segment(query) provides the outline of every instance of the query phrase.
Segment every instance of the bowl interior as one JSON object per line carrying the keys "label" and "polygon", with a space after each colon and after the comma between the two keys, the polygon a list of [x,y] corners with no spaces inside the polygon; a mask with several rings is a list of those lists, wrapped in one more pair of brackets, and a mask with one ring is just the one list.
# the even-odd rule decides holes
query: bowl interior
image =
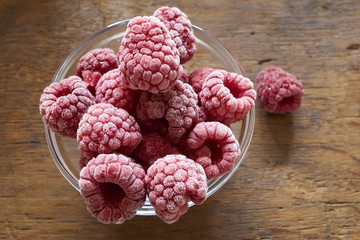
{"label": "bowl interior", "polygon": [[[209,67],[221,69],[240,74],[243,74],[240,65],[227,48],[212,36],[205,31],[198,27],[192,26],[198,42],[197,51],[193,59],[184,65],[190,73],[197,68],[204,67]],[[76,47],[65,60],[56,73],[52,82],[59,82],[63,79],[76,74],[76,65],[81,56],[95,48],[110,48],[117,52],[126,29],[128,20],[115,23],[95,33]],[[45,132],[49,148],[55,163],[63,175],[75,189],[79,191],[78,181],[80,169],[79,163],[80,153],[78,149],[76,140],[58,136],[52,132],[45,126]],[[224,185],[235,172],[239,166],[245,155],[250,143],[254,127],[255,115],[253,108],[242,121],[232,124],[231,128],[240,143],[241,151],[241,155],[232,171],[224,175],[217,179],[208,180],[209,190],[207,196],[209,197]],[[147,199],[143,207],[137,211],[137,215],[155,215],[155,211]],[[188,206],[194,205],[191,201]]]}

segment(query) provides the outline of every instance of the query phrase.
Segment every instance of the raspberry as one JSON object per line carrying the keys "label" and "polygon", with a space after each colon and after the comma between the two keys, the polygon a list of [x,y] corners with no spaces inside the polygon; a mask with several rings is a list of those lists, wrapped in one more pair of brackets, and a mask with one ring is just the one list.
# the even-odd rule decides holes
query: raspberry
{"label": "raspberry", "polygon": [[214,71],[216,69],[210,68],[209,68],[203,67],[205,68],[201,68],[197,69],[190,74],[189,79],[189,83],[193,88],[196,93],[200,93],[201,89],[202,91],[202,86],[204,82],[208,75]]}
{"label": "raspberry", "polygon": [[260,99],[260,103],[264,110],[273,113],[284,113],[293,111],[299,108],[301,105],[304,92],[302,87],[302,83],[293,75],[287,72],[280,68],[276,67],[271,67],[263,70],[258,74],[257,79],[258,86],[257,87],[257,92]]}
{"label": "raspberry", "polygon": [[141,127],[147,130],[157,131],[161,134],[167,136],[168,140],[174,143],[178,143],[183,137],[198,121],[198,116],[199,108],[197,105],[197,95],[193,90],[191,86],[178,80],[175,85],[170,91],[163,93],[157,93],[153,94],[148,92],[143,92],[137,106],[137,118]]}
{"label": "raspberry", "polygon": [[61,136],[73,138],[76,138],[76,133],[80,119],[89,107],[93,104],[95,99],[86,87],[86,85],[78,76],[72,76],[57,83],[53,83],[44,89],[40,99],[40,105],[39,109],[42,116],[43,121],[51,131]]}
{"label": "raspberry", "polygon": [[135,108],[140,94],[136,91],[126,88],[120,75],[119,69],[113,69],[103,75],[100,79],[96,86],[96,103],[109,103],[118,108],[121,108],[127,111],[131,114],[135,112]]}
{"label": "raspberry", "polygon": [[102,153],[108,153],[117,152],[125,154],[130,154],[141,141],[141,136],[140,129],[134,118],[128,114],[125,110],[117,108],[110,104],[104,103],[99,103],[90,107],[81,120],[79,124],[79,128],[77,132],[77,136],[78,146],[81,152],[87,157],[92,157]]}
{"label": "raspberry", "polygon": [[129,88],[149,91],[155,93],[168,91],[174,85],[176,80],[181,76],[183,67],[180,64],[179,53],[174,42],[171,38],[170,33],[159,19],[151,16],[152,17],[136,17],[129,21],[125,34],[120,46],[118,54],[120,65],[121,76],[124,80],[125,85]]}
{"label": "raspberry", "polygon": [[144,166],[144,169],[146,169],[154,163],[158,159],[170,154],[181,154],[177,147],[174,146],[167,142],[166,139],[155,132],[148,132],[143,135],[142,141],[137,147],[134,151],[133,155],[135,160]]}
{"label": "raspberry", "polygon": [[186,14],[176,7],[171,8],[164,6],[156,10],[153,16],[154,16],[160,19],[160,21],[164,23],[166,27],[170,32],[171,37],[174,39],[175,43],[180,55],[180,63],[183,64],[192,59],[196,51],[196,39],[191,26],[191,23]]}
{"label": "raspberry", "polygon": [[88,85],[88,86],[91,91],[94,91],[97,83],[101,76],[107,72],[118,67],[118,61],[114,51],[108,48],[101,49],[94,49],[90,51],[80,58],[80,59],[76,66],[76,70],[77,76],[81,77]]}
{"label": "raspberry", "polygon": [[158,159],[148,170],[145,179],[150,203],[154,208],[157,215],[165,222],[170,224],[178,220],[188,209],[188,201],[190,200],[199,205],[205,201],[207,192],[207,183],[205,174],[203,168],[192,160],[187,158],[183,155],[177,154],[179,155],[168,155],[163,158]]}
{"label": "raspberry", "polygon": [[79,186],[86,203],[88,211],[102,223],[108,224],[113,223],[120,224],[132,218],[136,215],[136,211],[143,206],[146,196],[145,173],[141,166],[135,163],[129,158],[123,155],[109,154],[100,154],[89,162],[80,172]]}
{"label": "raspberry", "polygon": [[230,73],[223,71],[214,71],[208,76],[203,84],[202,89],[199,95],[204,111],[209,120],[218,121],[227,125],[237,121],[242,120],[245,116],[255,104],[256,93],[253,88],[253,84],[249,79],[235,73]]}
{"label": "raspberry", "polygon": [[190,153],[190,157],[198,163],[204,168],[207,178],[216,178],[232,170],[236,162],[240,156],[240,148],[239,144],[230,128],[225,125],[218,122],[203,122],[197,124],[194,129],[190,132],[187,140],[186,141],[186,146]]}

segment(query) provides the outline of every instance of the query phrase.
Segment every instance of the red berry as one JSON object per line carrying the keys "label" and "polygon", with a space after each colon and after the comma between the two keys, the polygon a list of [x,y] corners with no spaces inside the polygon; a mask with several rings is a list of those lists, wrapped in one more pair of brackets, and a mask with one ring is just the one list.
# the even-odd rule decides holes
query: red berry
{"label": "red berry", "polygon": [[118,61],[114,51],[108,48],[102,48],[104,49],[98,48],[100,49],[94,49],[90,51],[80,58],[80,59],[76,66],[76,70],[77,76],[81,77],[88,85],[89,89],[94,92],[97,83],[101,76],[107,72],[118,67]]}
{"label": "red berry", "polygon": [[204,168],[207,178],[217,178],[226,173],[232,170],[236,162],[240,156],[240,148],[239,144],[230,128],[225,125],[218,122],[203,122],[197,124],[194,129],[190,132],[187,140],[186,141],[186,147],[190,153],[190,157],[198,163]]}
{"label": "red berry", "polygon": [[109,154],[100,154],[89,162],[80,172],[79,186],[86,203],[88,211],[101,222],[106,224],[113,223],[120,224],[132,218],[136,215],[136,211],[143,206],[146,196],[145,173],[141,166],[135,163],[129,158],[123,155]]}
{"label": "red berry", "polygon": [[178,220],[188,209],[188,201],[190,200],[197,204],[201,204],[205,201],[207,194],[207,185],[206,176],[203,168],[192,160],[187,158],[183,155],[168,155],[163,158],[158,159],[154,164],[150,166],[145,177],[148,193],[150,203],[154,208],[157,215],[165,222],[170,224]]}
{"label": "red berry", "polygon": [[158,159],[170,154],[181,154],[178,148],[167,141],[166,139],[155,132],[150,132],[143,134],[141,142],[134,151],[133,155],[135,160],[142,165],[146,169],[154,163]]}
{"label": "red berry", "polygon": [[121,108],[132,114],[135,110],[137,102],[141,94],[137,91],[129,89],[124,85],[123,80],[120,75],[119,69],[113,69],[103,75],[100,79],[96,86],[96,103],[109,103],[118,108]]}
{"label": "red berry", "polygon": [[193,90],[191,86],[178,80],[175,85],[170,91],[163,93],[157,93],[153,94],[148,92],[143,92],[137,106],[137,118],[141,127],[147,130],[156,131],[163,135],[166,135],[167,139],[174,143],[178,143],[186,134],[198,121],[199,108],[197,104],[197,95]]}
{"label": "red berry", "polygon": [[81,152],[83,152],[86,157],[92,157],[102,153],[110,153],[117,152],[125,154],[130,154],[141,141],[141,136],[140,129],[134,118],[128,114],[125,110],[117,108],[110,104],[100,103],[90,107],[79,123],[79,127],[77,135],[78,146]]}
{"label": "red berry", "polygon": [[123,40],[122,40],[118,55],[120,64],[121,77],[123,78],[126,86],[131,89],[137,90],[137,89],[149,91],[153,93],[162,92],[166,92],[174,85],[176,80],[182,75],[182,67],[180,64],[179,53],[174,42],[171,37],[169,32],[164,25],[157,17],[136,17],[129,21]]}
{"label": "red berry", "polygon": [[192,59],[196,51],[196,39],[191,26],[191,23],[186,14],[176,7],[171,8],[164,6],[156,10],[153,16],[154,16],[160,19],[160,21],[164,23],[166,27],[170,32],[171,36],[175,42],[180,55],[180,63],[183,64],[187,62]]}
{"label": "red berry", "polygon": [[253,84],[249,79],[235,73],[229,73],[225,71],[213,71],[206,79],[202,86],[202,89],[199,95],[204,111],[209,120],[214,121],[218,121],[227,125],[243,119],[246,115],[255,105],[256,92],[253,88]]}
{"label": "red berry", "polygon": [[265,109],[263,110],[273,113],[284,113],[293,111],[299,108],[301,105],[304,92],[302,87],[302,83],[293,75],[287,72],[280,68],[276,67],[271,67],[263,70],[258,74],[257,79],[258,86],[257,87],[257,91],[261,106]]}
{"label": "red berry", "polygon": [[77,131],[79,122],[83,115],[92,104],[94,104],[94,98],[87,88],[85,83],[80,78],[75,76],[68,77],[70,78],[65,79],[58,83],[53,83],[44,89],[40,99],[40,111],[43,121],[51,131],[61,136],[73,138],[76,138],[76,131]]}
{"label": "red berry", "polygon": [[200,93],[201,89],[202,91],[202,86],[205,80],[208,76],[211,73],[216,69],[210,68],[203,67],[205,68],[201,68],[197,69],[190,74],[189,79],[189,83],[193,88],[196,93]]}

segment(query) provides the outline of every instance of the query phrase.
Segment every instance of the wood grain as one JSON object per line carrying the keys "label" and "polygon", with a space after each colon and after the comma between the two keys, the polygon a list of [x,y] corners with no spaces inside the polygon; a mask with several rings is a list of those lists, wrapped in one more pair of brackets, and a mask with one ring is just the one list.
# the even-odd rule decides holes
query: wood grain
{"label": "wood grain", "polygon": [[156,217],[136,217],[120,226],[99,224],[86,210],[82,198],[61,175],[52,161],[45,139],[43,125],[38,110],[39,98],[44,87],[48,85],[59,65],[75,46],[95,31],[111,23],[141,15],[150,15],[156,8],[169,3],[161,0],[143,1],[109,1],[1,0],[0,5],[0,94],[0,239],[7,239],[247,239],[359,239],[360,231],[360,24],[360,2],[356,0],[333,1],[309,0],[252,1],[180,0],[171,3],[184,11],[196,26],[200,26],[222,41],[240,61],[249,78],[255,80],[257,73],[265,67],[276,65],[296,75],[303,83],[305,94],[301,109],[290,114],[280,115],[268,114],[262,110],[257,101],[255,130],[251,146],[243,163],[228,183],[201,206],[193,207],[175,224],[169,225],[163,223]]}

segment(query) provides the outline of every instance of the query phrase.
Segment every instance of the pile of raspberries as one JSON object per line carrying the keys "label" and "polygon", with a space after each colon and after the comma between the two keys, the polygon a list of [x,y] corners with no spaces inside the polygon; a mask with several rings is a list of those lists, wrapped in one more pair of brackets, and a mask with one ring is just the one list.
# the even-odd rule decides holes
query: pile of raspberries
{"label": "pile of raspberries", "polygon": [[239,143],[229,127],[233,123],[242,120],[255,104],[256,92],[251,81],[243,76],[218,69],[206,68],[197,69],[189,75],[183,64],[191,60],[196,52],[196,40],[188,17],[177,8],[161,7],[152,16],[136,17],[129,21],[124,37],[117,53],[107,48],[91,50],[79,59],[75,76],[71,76],[45,88],[40,100],[40,112],[47,127],[55,133],[63,137],[76,138],[81,155],[79,162],[82,169],[80,173],[79,186],[89,212],[101,222],[119,224],[134,217],[137,210],[143,206],[147,196],[157,215],[166,223],[174,223],[187,211],[189,201],[201,205],[206,199],[208,187],[207,179],[215,179],[232,170],[241,153]]}

